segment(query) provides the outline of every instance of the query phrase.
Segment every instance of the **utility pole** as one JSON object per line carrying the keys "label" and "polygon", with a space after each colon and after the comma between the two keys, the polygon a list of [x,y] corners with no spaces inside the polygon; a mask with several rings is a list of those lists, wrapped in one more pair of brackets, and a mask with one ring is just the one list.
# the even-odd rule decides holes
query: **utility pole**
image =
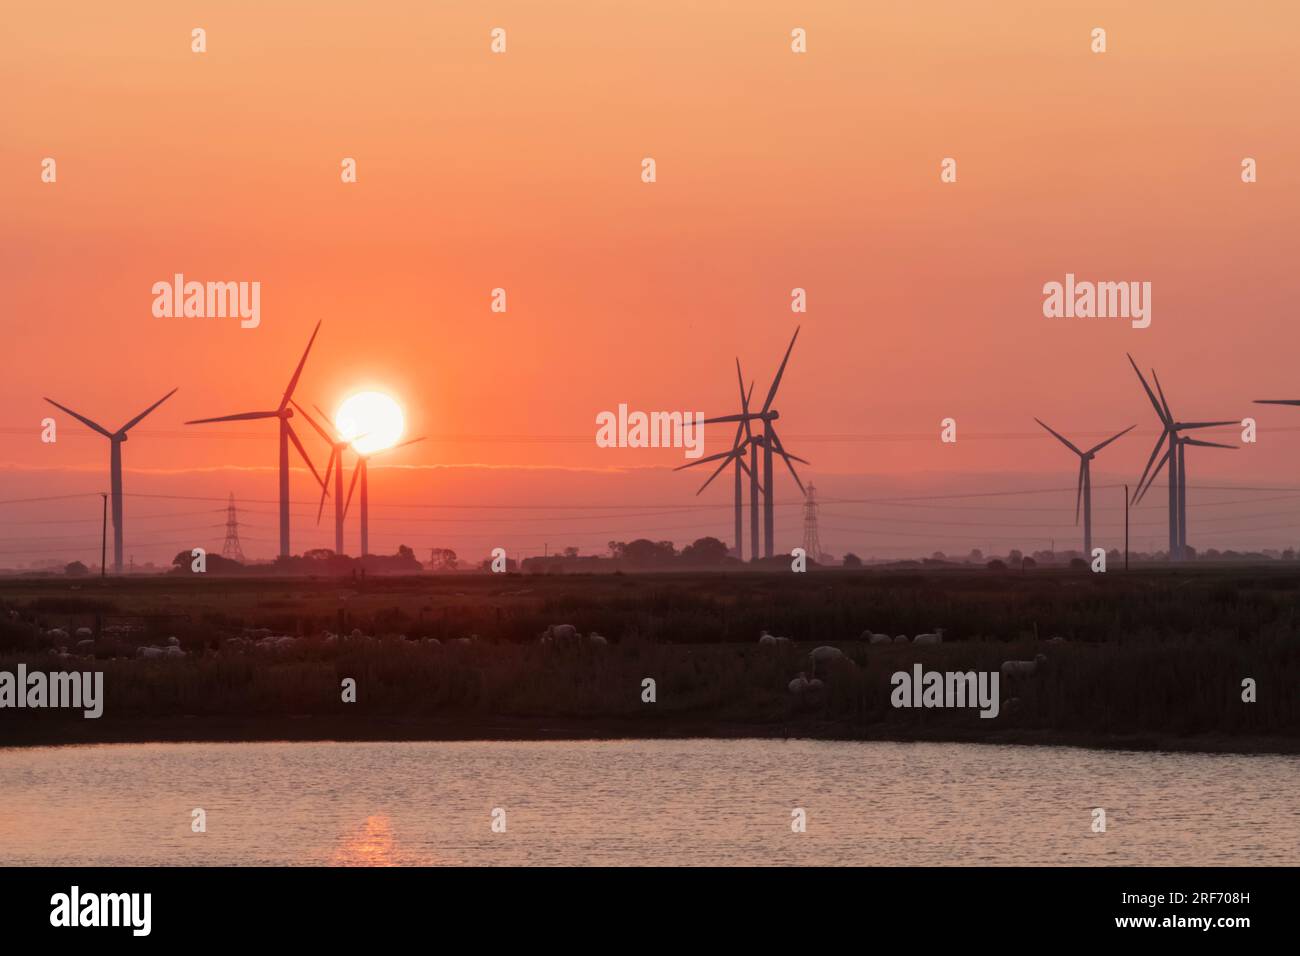
{"label": "utility pole", "polygon": [[106,543],[108,495],[105,493],[100,493],[103,500],[103,515],[102,530],[101,553],[101,578],[106,577]]}

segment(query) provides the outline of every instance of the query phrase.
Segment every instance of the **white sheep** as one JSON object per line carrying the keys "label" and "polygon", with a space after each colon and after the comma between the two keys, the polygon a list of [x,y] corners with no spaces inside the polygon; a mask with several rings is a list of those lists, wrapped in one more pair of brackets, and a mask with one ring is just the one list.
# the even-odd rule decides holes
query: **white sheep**
{"label": "white sheep", "polygon": [[778,638],[770,634],[767,630],[762,630],[758,639],[758,644],[766,646],[775,646],[778,642]]}
{"label": "white sheep", "polygon": [[936,628],[934,633],[917,634],[912,643],[920,645],[933,645],[942,643],[943,639],[943,628]]}
{"label": "white sheep", "polygon": [[169,658],[183,658],[187,656],[187,652],[178,646],[172,645],[164,649],[164,655]]}
{"label": "white sheep", "polygon": [[909,638],[905,635],[900,634],[894,637],[893,642],[896,644],[902,643],[904,644],[909,643]]}
{"label": "white sheep", "polygon": [[608,641],[605,637],[595,632],[591,632],[588,637],[589,642],[594,645],[607,645]]}
{"label": "white sheep", "polygon": [[869,643],[874,645],[879,644],[888,644],[893,642],[893,640],[888,634],[878,633],[869,633],[867,639]]}
{"label": "white sheep", "polygon": [[827,645],[823,645],[816,648],[810,653],[810,657],[815,665],[821,663],[828,663],[832,661],[845,659],[844,652],[839,648]]}
{"label": "white sheep", "polygon": [[180,643],[178,638],[174,636],[169,636],[166,643],[171,646],[179,646]]}
{"label": "white sheep", "polygon": [[1038,668],[1046,662],[1046,656],[1040,653],[1032,660],[1012,660],[1003,662],[1001,666],[1001,674],[1005,677],[1011,677],[1032,676]]}
{"label": "white sheep", "polygon": [[137,650],[137,657],[145,659],[154,659],[164,657],[165,651],[161,648],[150,646],[140,646]]}
{"label": "white sheep", "polygon": [[93,638],[93,632],[91,628],[87,627],[80,627],[76,629],[75,635],[79,640],[83,640]]}

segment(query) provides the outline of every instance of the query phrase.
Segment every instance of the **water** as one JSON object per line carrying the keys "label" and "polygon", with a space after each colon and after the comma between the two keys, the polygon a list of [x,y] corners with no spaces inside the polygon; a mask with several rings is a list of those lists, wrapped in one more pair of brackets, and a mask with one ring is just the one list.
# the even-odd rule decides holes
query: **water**
{"label": "water", "polygon": [[[516,864],[816,864],[839,865],[993,864],[1294,865],[1300,862],[1300,757],[1090,751],[1075,748],[755,740],[691,741],[155,744],[0,750],[0,864],[89,865],[250,864]],[[493,834],[489,824],[494,807],[505,809],[507,832]],[[1093,807],[1106,808],[1107,833],[1091,833]],[[207,833],[191,833],[191,810],[206,810]],[[807,832],[791,832],[792,809],[807,812]]]}

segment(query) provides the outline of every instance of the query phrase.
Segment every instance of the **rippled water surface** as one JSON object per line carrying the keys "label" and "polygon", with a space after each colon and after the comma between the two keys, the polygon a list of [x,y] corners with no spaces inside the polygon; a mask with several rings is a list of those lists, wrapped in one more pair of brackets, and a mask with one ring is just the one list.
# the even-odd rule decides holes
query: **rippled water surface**
{"label": "rippled water surface", "polygon": [[[1115,752],[1035,747],[751,740],[691,741],[158,744],[0,750],[0,864],[164,865],[169,864],[821,864],[904,865],[935,864],[1300,864],[1300,757]],[[1093,807],[1106,808],[1107,833],[1091,833]],[[207,833],[191,833],[191,810],[205,809]],[[791,832],[793,809],[806,811],[807,832]],[[493,808],[505,811],[506,833],[491,832]]]}

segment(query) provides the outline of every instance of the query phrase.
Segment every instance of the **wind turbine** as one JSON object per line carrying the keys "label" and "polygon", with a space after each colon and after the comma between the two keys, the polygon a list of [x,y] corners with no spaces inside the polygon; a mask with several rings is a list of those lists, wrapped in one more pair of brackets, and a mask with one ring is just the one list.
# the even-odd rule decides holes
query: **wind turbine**
{"label": "wind turbine", "polygon": [[290,557],[289,506],[289,461],[288,446],[291,441],[319,484],[324,485],[301,442],[289,423],[294,413],[291,407],[292,396],[321,323],[318,322],[277,408],[269,411],[255,411],[189,421],[185,424],[194,424],[274,418],[279,419],[279,484],[280,558]]}
{"label": "wind turbine", "polygon": [[[1129,354],[1129,360],[1162,424],[1162,430],[1133,495],[1133,503],[1140,501],[1165,465],[1169,466],[1169,553],[1171,561],[1181,561],[1185,558],[1186,535],[1186,506],[1185,447],[1189,445],[1232,449],[1234,446],[1189,438],[1179,435],[1182,431],[1236,424],[1231,420],[1223,421],[1182,423],[1174,419],[1154,369],[1152,375],[1159,397],[1159,402]],[[1167,438],[1170,446],[1152,472],[1151,468]]]}
{"label": "wind turbine", "polygon": [[[354,447],[357,457],[357,463],[354,470],[343,512],[345,518],[359,477],[361,490],[360,503],[360,528],[361,556],[364,559],[368,552],[368,460],[374,456],[425,440],[425,435],[397,444],[363,454]],[[337,467],[342,470],[341,455]],[[363,436],[358,436],[350,441],[356,441]]]}
{"label": "wind turbine", "polygon": [[1136,427],[1132,426],[1085,451],[1081,450],[1059,433],[1042,421],[1035,418],[1038,423],[1079,457],[1080,464],[1076,502],[1076,526],[1079,520],[1080,502],[1082,502],[1084,525],[1084,556],[1090,559],[1092,554],[1091,503],[1091,490],[1090,463],[1098,451]]}
{"label": "wind turbine", "polygon": [[[362,435],[349,439],[344,437],[332,426],[329,433],[309,415],[297,402],[292,401],[295,408],[330,446],[331,450],[325,471],[317,520],[319,524],[328,490],[330,476],[333,471],[335,482],[334,507],[335,529],[335,555],[344,555],[344,523],[343,472],[343,452],[355,441],[366,436]],[[318,406],[314,406],[323,421],[330,422],[329,418]]]}
{"label": "wind turbine", "polygon": [[[736,422],[743,427],[746,435],[745,439],[734,444],[731,450],[689,463],[693,465],[721,458],[725,459],[718,471],[734,457],[738,460],[745,447],[750,450],[751,510],[752,551],[755,557],[758,551],[757,491],[758,479],[758,448],[763,448],[763,479],[764,531],[763,552],[765,557],[772,557],[774,552],[774,496],[773,453],[781,456],[802,493],[804,488],[792,461],[809,464],[805,459],[786,453],[773,424],[781,416],[772,406],[799,331],[797,327],[760,411],[750,411],[747,397],[742,395],[742,413],[706,419],[705,424]],[[755,421],[763,422],[762,435],[753,435],[749,424]]]}
{"label": "wind turbine", "polygon": [[128,422],[115,432],[110,432],[97,423],[49,398],[44,398],[47,402],[63,411],[110,440],[110,474],[112,505],[112,519],[114,531],[114,574],[121,574],[123,563],[123,503],[121,446],[128,438],[128,431],[179,390],[175,388]]}
{"label": "wind turbine", "polygon": [[[751,556],[756,558],[758,551],[758,514],[757,509],[758,491],[756,467],[752,468],[745,463],[745,450],[752,437],[748,417],[738,422],[732,448],[728,451],[703,458],[678,467],[673,470],[680,470],[711,461],[723,459],[712,474],[697,491],[698,496],[722,472],[729,463],[734,463],[734,527],[736,556],[743,561],[743,495],[742,472],[750,475],[753,535]],[[743,414],[748,415],[748,399],[752,396],[753,386],[752,381],[747,395],[745,388],[738,358],[736,365]],[[756,455],[756,447],[750,447],[751,457]]]}

